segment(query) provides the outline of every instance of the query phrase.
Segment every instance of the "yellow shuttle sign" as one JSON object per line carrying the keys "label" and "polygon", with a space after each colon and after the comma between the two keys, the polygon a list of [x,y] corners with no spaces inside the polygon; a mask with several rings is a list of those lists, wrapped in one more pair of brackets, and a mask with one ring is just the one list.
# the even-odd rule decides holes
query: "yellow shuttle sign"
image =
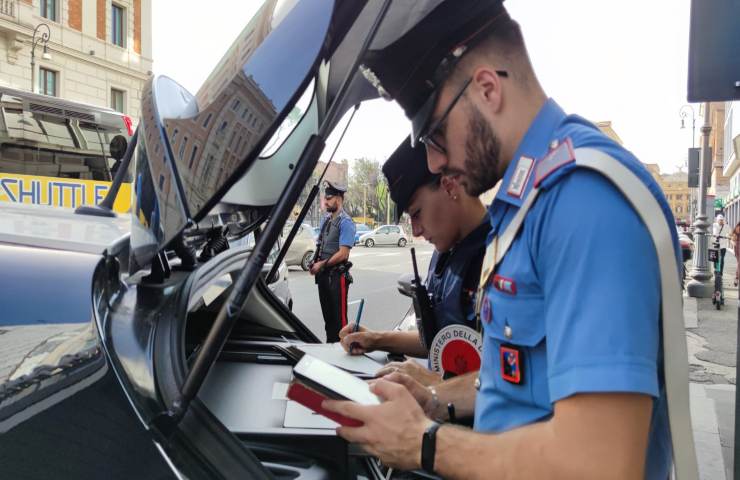
{"label": "yellow shuttle sign", "polygon": [[[24,204],[46,205],[70,208],[75,208],[81,205],[95,205],[100,203],[105,197],[110,187],[111,182],[35,176],[0,173],[0,202],[8,202]],[[130,211],[131,183],[122,183],[113,206],[114,211],[124,213]]]}

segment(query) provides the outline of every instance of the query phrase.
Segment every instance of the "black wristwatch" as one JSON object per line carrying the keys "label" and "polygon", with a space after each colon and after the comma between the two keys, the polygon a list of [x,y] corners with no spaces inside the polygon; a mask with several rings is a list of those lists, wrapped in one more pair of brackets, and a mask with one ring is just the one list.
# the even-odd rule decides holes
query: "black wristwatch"
{"label": "black wristwatch", "polygon": [[441,425],[439,422],[432,421],[431,425],[425,430],[422,440],[421,463],[422,469],[428,473],[435,474],[434,469],[436,446],[436,433]]}

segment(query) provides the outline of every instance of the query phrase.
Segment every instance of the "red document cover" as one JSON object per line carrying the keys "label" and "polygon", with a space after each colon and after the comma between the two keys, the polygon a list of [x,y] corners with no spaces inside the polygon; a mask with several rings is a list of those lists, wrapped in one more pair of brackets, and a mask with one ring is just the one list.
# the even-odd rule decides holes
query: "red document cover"
{"label": "red document cover", "polygon": [[293,370],[294,377],[288,389],[287,397],[292,400],[344,426],[361,426],[363,422],[321,409],[321,403],[326,399],[350,400],[365,405],[380,405],[381,399],[371,392],[368,383],[345,371],[307,354],[298,361]]}
{"label": "red document cover", "polygon": [[362,426],[363,423],[355,419],[350,418],[325,410],[321,407],[321,403],[325,400],[330,398],[294,380],[290,385],[287,394],[288,398],[299,403],[312,410],[342,425],[353,427]]}

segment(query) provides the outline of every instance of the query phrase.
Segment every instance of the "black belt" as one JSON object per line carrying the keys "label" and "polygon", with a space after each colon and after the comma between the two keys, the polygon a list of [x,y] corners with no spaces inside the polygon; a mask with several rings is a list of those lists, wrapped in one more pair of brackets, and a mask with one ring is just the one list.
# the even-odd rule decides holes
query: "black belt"
{"label": "black belt", "polygon": [[348,272],[353,265],[352,262],[346,261],[348,262],[344,262],[328,267],[324,268],[321,273],[328,274],[339,273],[343,273]]}

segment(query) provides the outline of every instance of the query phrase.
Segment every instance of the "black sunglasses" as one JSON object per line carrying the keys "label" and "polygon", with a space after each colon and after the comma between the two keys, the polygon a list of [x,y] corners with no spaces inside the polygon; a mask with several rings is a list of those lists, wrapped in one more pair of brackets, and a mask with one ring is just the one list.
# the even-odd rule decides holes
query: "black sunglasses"
{"label": "black sunglasses", "polygon": [[[473,77],[470,77],[463,85],[459,91],[452,100],[439,118],[431,124],[426,133],[419,136],[418,141],[422,143],[428,147],[432,148],[445,155],[447,154],[446,148],[433,138],[438,135],[442,135],[441,127],[452,110],[472,81]],[[507,78],[508,76],[508,71],[498,70],[496,72],[500,77]]]}

